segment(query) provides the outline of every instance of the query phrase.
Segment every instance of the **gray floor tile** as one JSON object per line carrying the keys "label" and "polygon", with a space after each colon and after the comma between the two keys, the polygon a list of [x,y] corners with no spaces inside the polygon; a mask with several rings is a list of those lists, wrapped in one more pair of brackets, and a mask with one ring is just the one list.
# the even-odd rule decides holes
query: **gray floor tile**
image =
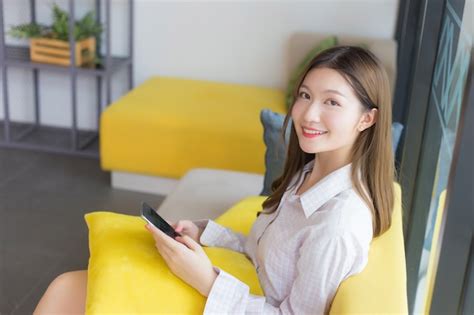
{"label": "gray floor tile", "polygon": [[105,210],[127,214],[138,215],[141,201],[146,201],[158,207],[164,197],[109,188],[110,175],[101,170],[98,160],[11,149],[0,149],[0,314],[31,314],[50,282],[61,273],[73,270],[86,269],[89,257],[87,227],[84,220],[84,214],[92,211]]}

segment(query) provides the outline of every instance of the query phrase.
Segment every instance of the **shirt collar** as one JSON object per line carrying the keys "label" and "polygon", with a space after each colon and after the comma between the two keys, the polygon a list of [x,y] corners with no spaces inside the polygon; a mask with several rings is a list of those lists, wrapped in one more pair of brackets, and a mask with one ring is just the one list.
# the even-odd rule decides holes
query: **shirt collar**
{"label": "shirt collar", "polygon": [[[328,201],[339,193],[352,187],[351,170],[352,163],[350,163],[328,174],[312,187],[299,196],[300,201],[305,214],[306,218],[310,217],[312,214]],[[291,193],[291,195],[295,196],[296,188],[300,186],[304,178],[305,174],[312,171],[314,164],[314,158],[304,166],[302,172],[303,173],[300,180]]]}

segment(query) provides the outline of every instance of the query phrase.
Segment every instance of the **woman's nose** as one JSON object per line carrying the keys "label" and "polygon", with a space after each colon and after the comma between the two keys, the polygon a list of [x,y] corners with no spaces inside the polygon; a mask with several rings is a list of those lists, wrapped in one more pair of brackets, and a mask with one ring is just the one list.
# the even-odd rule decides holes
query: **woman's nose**
{"label": "woman's nose", "polygon": [[321,111],[320,108],[319,104],[317,102],[313,102],[310,106],[309,105],[304,113],[304,117],[303,118],[305,122],[319,122],[320,120]]}

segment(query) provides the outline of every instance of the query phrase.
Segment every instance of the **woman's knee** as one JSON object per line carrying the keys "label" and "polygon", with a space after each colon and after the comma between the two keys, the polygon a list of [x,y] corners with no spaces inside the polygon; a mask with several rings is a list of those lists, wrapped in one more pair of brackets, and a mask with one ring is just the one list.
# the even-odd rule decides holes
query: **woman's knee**
{"label": "woman's knee", "polygon": [[52,283],[56,283],[56,284],[61,286],[68,285],[74,282],[80,281],[84,281],[84,276],[88,275],[86,270],[78,270],[76,271],[71,271],[63,273],[59,275],[54,279]]}
{"label": "woman's knee", "polygon": [[40,300],[36,309],[35,314],[53,312],[61,313],[67,310],[71,312],[74,312],[83,310],[86,296],[87,282],[87,270],[79,270],[77,271],[70,271],[59,275],[51,282],[43,296]]}
{"label": "woman's knee", "polygon": [[49,285],[48,290],[61,290],[71,288],[75,288],[78,286],[82,286],[86,284],[87,278],[87,271],[83,270],[79,271],[71,271],[63,273],[57,276]]}

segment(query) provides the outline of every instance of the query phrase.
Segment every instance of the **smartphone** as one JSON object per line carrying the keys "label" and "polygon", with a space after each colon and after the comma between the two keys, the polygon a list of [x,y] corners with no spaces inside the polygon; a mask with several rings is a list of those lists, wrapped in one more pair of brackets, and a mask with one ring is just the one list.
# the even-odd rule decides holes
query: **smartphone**
{"label": "smartphone", "polygon": [[142,218],[149,223],[152,224],[159,229],[169,236],[173,238],[173,239],[178,236],[182,236],[181,234],[175,231],[173,227],[166,222],[156,211],[156,210],[147,204],[148,203],[143,202],[142,204],[141,215]]}

